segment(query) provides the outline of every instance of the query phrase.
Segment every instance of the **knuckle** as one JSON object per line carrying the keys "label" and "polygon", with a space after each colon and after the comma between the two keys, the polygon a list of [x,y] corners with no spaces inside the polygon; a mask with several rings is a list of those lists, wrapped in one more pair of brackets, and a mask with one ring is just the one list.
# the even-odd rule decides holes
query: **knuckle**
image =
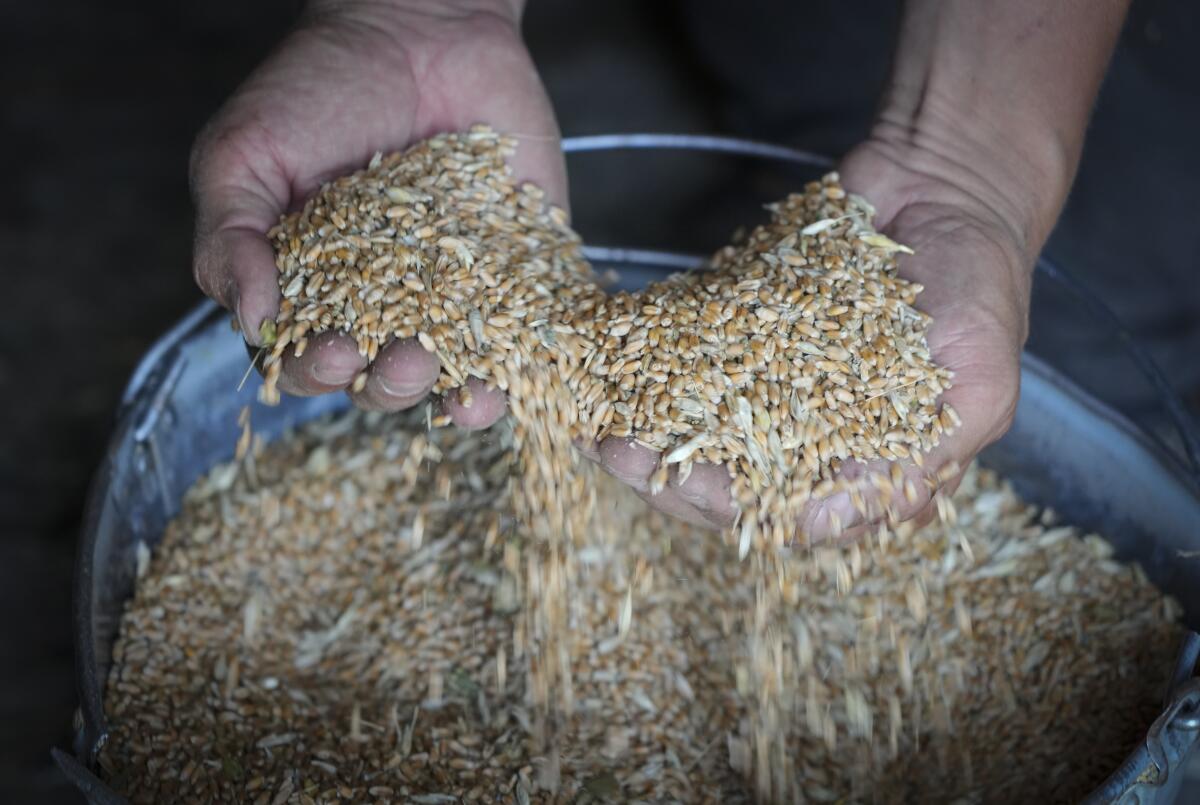
{"label": "knuckle", "polygon": [[1020,397],[1020,373],[1019,364],[1014,363],[1013,367],[1005,367],[998,372],[991,391],[991,404],[990,408],[991,420],[990,426],[986,432],[987,436],[981,447],[994,443],[1006,434],[1014,422]]}
{"label": "knuckle", "polygon": [[236,142],[236,130],[231,130],[230,124],[223,119],[223,115],[219,114],[203,127],[193,143],[189,156],[189,181],[193,194],[197,195],[210,178],[221,173],[222,165],[227,164],[231,141]]}
{"label": "knuckle", "polygon": [[198,234],[194,245],[191,269],[193,280],[201,291],[206,295],[220,302],[225,303],[223,288],[217,278],[218,271],[214,266],[209,253],[210,248],[205,237]]}
{"label": "knuckle", "polygon": [[246,174],[253,176],[256,163],[272,159],[271,134],[265,123],[255,114],[237,114],[223,110],[204,126],[193,143],[189,158],[189,180],[193,196],[199,199],[211,184],[237,180]]}
{"label": "knuckle", "polygon": [[997,422],[997,431],[994,439],[998,439],[1010,429],[1015,419],[1019,398],[1019,377],[1003,391],[999,400],[1000,412]]}
{"label": "knuckle", "polygon": [[205,232],[198,227],[194,242],[191,269],[193,279],[199,289],[207,296],[228,308],[232,309],[235,305],[236,287],[227,265],[221,259],[219,245],[214,234]]}
{"label": "knuckle", "polygon": [[216,298],[216,293],[209,280],[209,272],[205,269],[203,261],[198,254],[193,257],[192,266],[192,274],[193,280],[198,287],[203,293],[211,298]]}
{"label": "knuckle", "polygon": [[195,189],[199,175],[206,160],[210,145],[212,122],[203,127],[194,140],[189,152],[188,168],[190,185]]}

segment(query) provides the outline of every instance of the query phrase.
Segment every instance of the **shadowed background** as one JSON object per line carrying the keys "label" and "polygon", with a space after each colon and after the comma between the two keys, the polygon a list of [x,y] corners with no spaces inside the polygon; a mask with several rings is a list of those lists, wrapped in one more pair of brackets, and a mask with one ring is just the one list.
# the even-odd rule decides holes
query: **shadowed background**
{"label": "shadowed background", "polygon": [[[0,15],[7,46],[0,50],[0,261],[6,310],[0,320],[0,527],[0,800],[11,802],[77,801],[49,764],[50,745],[68,746],[74,695],[70,630],[71,564],[86,485],[104,450],[121,388],[146,346],[200,298],[190,277],[191,211],[186,182],[187,149],[199,126],[296,19],[297,1],[174,3],[6,3]],[[686,2],[653,4],[626,0],[530,0],[525,31],[567,134],[637,131],[733,133],[838,155],[864,135],[886,74],[897,13],[893,3]],[[1181,0],[1136,2],[1099,104],[1079,181],[1048,251],[1092,286],[1150,348],[1194,407],[1200,396],[1200,198],[1193,188],[1200,175],[1200,87],[1197,83],[1200,9]],[[586,240],[707,252],[763,201],[786,192],[799,178],[749,164],[676,155],[571,158],[574,215]],[[1116,338],[1081,314],[1079,306],[1043,284],[1036,288],[1031,348],[1150,429],[1164,429],[1154,398],[1118,351]]]}

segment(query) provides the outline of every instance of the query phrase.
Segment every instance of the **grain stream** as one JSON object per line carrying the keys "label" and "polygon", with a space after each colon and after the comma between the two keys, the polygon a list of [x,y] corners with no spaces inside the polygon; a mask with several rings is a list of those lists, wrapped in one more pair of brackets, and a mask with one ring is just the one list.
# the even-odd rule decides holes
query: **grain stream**
{"label": "grain stream", "polygon": [[[545,205],[540,189],[516,183],[506,163],[515,142],[479,126],[466,133],[436,136],[329,184],[272,231],[283,298],[279,317],[261,333],[268,342],[262,400],[273,404],[285,352],[302,353],[310,336],[327,331],[347,332],[370,361],[393,339],[416,338],[444,367],[435,391],[457,393],[472,376],[507,392],[517,435],[519,477],[513,485],[518,519],[531,538],[523,541],[528,637],[538,647],[532,683],[546,752],[554,757],[557,725],[573,705],[566,624],[572,620],[573,553],[592,516],[590,488],[582,485],[570,443],[622,436],[664,453],[649,485],[655,491],[687,479],[696,461],[726,466],[741,520],[729,536],[740,560],[751,554],[761,582],[753,613],[751,669],[763,709],[755,718],[758,785],[765,794],[784,795],[766,769],[781,769],[783,676],[792,674],[777,620],[795,580],[792,565],[778,555],[808,541],[796,525],[809,502],[842,490],[842,463],[919,458],[958,422],[954,410],[937,402],[951,375],[932,361],[924,336],[930,320],[914,306],[921,287],[898,276],[895,255],[909,250],[874,230],[870,203],[844,191],[833,173],[773,206],[770,222],[714,256],[712,271],[676,275],[641,292],[608,295],[598,286],[562,211]],[[872,503],[859,488],[852,492],[865,513],[877,515],[893,503],[889,475]],[[836,558],[835,582],[844,587],[856,565]],[[542,783],[554,786],[553,767]]]}

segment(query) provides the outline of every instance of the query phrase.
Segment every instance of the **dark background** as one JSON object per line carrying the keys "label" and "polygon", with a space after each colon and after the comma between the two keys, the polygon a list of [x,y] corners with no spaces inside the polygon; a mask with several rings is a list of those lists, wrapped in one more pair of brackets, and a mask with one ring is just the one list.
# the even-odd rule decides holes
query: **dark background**
{"label": "dark background", "polygon": [[[190,280],[191,212],[186,183],[187,150],[198,127],[296,19],[296,0],[186,3],[7,2],[0,11],[0,272],[4,285],[0,339],[0,802],[74,801],[49,762],[50,745],[68,746],[73,702],[70,593],[73,551],[86,485],[105,448],[122,386],[148,344],[201,298]],[[892,3],[709,2],[647,3],[634,0],[531,0],[525,29],[567,134],[636,131],[728,132],[839,155],[865,133],[886,69],[897,12]],[[1195,403],[1200,373],[1200,192],[1200,87],[1197,54],[1200,13],[1194,3],[1136,2],[1099,105],[1076,190],[1048,251],[1088,282],[1152,349],[1181,392]],[[571,161],[575,214],[584,237],[597,242],[707,250],[725,239],[732,222],[752,214],[753,200],[782,186],[779,177],[747,165],[692,157],[589,157]],[[1112,331],[1088,319],[1078,303],[1039,280],[1030,347],[1150,429],[1169,435],[1155,400],[1119,351]]]}

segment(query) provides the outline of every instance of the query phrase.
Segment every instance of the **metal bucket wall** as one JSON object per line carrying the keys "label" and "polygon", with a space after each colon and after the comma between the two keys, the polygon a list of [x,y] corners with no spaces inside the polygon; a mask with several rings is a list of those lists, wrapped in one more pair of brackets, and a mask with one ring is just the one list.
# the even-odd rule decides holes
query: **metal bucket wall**
{"label": "metal bucket wall", "polygon": [[[80,711],[74,756],[55,752],[59,765],[93,804],[124,801],[90,772],[107,734],[102,694],[123,603],[132,592],[139,544],[154,547],[188,487],[213,464],[230,459],[237,434],[237,411],[254,400],[259,381],[256,376],[235,392],[246,370],[245,345],[214,306],[205,302],[151,348],[129,384],[108,455],[98,471],[88,504],[78,560],[75,596],[75,634]],[[1041,361],[1026,354],[1022,364],[1022,391],[1015,422],[1009,434],[985,453],[983,460],[1009,477],[1028,500],[1056,508],[1067,521],[1107,536],[1123,559],[1140,562],[1151,579],[1182,602],[1190,627],[1200,625],[1200,562],[1181,561],[1179,552],[1200,550],[1200,492],[1182,464],[1124,418],[1092,398]],[[1193,631],[1182,646],[1176,667],[1162,669],[1166,701],[1163,714],[1148,730],[1146,740],[1087,801],[1170,804],[1181,778],[1180,767],[1200,732],[1200,682],[1193,677],[1200,639]],[[286,397],[278,408],[255,408],[254,427],[271,440],[298,423],[348,407],[343,395],[305,399]],[[695,259],[684,256],[592,250],[592,255],[616,264],[642,264],[640,269],[627,270],[622,284],[640,285],[667,266],[686,267]],[[779,159],[782,153],[808,165],[818,158],[773,147],[704,138],[705,146]],[[576,141],[590,147],[613,143],[591,139]]]}

